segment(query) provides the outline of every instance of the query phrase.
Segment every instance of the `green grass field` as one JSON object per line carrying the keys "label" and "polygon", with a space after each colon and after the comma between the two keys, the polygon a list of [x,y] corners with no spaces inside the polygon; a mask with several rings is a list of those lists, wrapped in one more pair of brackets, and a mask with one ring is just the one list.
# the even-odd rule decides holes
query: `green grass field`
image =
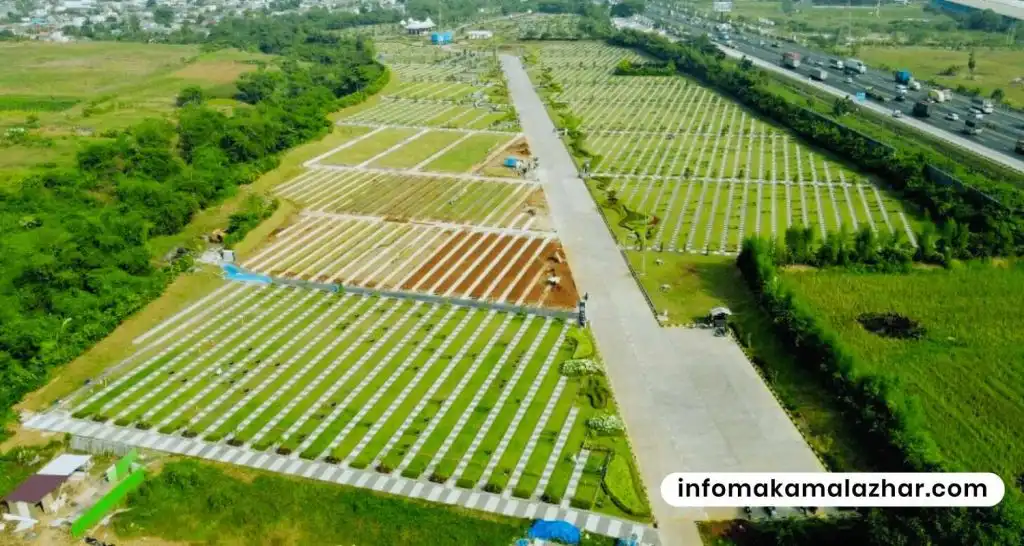
{"label": "green grass field", "polygon": [[[1019,402],[1024,394],[1024,335],[1018,326],[1024,318],[1024,293],[1020,288],[1024,280],[1024,266],[1017,264],[1001,265],[975,264],[956,270],[918,270],[906,275],[859,274],[836,271],[787,273],[783,278],[839,332],[843,342],[868,369],[897,377],[905,390],[919,399],[926,429],[932,434],[943,456],[955,467],[966,471],[995,472],[1012,481],[1024,468],[1024,410]],[[927,330],[924,339],[907,341],[880,337],[862,328],[856,317],[863,313],[892,311],[918,321]]]}
{"label": "green grass field", "polygon": [[[1017,106],[1024,106],[1024,85],[1011,81],[1024,75],[1024,50],[978,48],[975,52],[977,66],[973,76],[968,69],[969,49],[955,50],[946,48],[905,46],[900,48],[880,47],[862,47],[858,53],[861,59],[874,66],[886,66],[896,69],[909,69],[918,79],[935,81],[954,90],[961,86],[971,89],[980,88],[984,96],[989,96],[994,89],[1001,89],[1005,93],[1006,101]],[[940,75],[952,66],[957,68],[955,75]]]}
{"label": "green grass field", "polygon": [[471,137],[425,166],[426,170],[449,172],[468,172],[485,161],[489,154],[510,142],[510,136],[487,134],[479,134]]}
{"label": "green grass field", "polygon": [[167,464],[159,475],[152,477],[129,497],[128,505],[131,509],[116,516],[112,523],[119,536],[126,538],[156,537],[190,543],[212,543],[230,545],[257,544],[443,544],[474,546],[490,545],[504,546],[525,535],[528,521],[479,513],[332,484],[326,484],[259,471],[223,470],[216,466],[189,461],[180,461]]}
{"label": "green grass field", "polygon": [[255,63],[269,60],[265,55],[228,50],[200,54],[198,47],[190,46],[106,42],[62,44],[39,42],[0,43],[0,56],[5,62],[0,77],[0,131],[24,124],[31,115],[38,119],[32,132],[39,142],[4,147],[0,165],[0,182],[17,178],[47,164],[58,166],[70,165],[80,145],[108,130],[124,128],[149,117],[163,117],[174,111],[174,99],[184,86],[198,85],[214,98],[210,102],[228,110],[237,103],[229,97],[234,93],[234,82],[241,73],[257,68]]}

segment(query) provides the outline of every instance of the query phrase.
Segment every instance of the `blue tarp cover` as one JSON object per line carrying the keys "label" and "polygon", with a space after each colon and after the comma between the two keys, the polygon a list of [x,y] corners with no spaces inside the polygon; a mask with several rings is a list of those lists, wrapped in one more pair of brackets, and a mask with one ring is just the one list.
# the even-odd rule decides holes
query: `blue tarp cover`
{"label": "blue tarp cover", "polygon": [[504,165],[507,167],[515,167],[519,164],[519,159],[515,157],[507,157],[505,160]]}
{"label": "blue tarp cover", "polygon": [[545,540],[557,540],[566,544],[578,544],[580,540],[580,530],[568,522],[553,520],[539,520],[534,523],[529,532],[528,537]]}

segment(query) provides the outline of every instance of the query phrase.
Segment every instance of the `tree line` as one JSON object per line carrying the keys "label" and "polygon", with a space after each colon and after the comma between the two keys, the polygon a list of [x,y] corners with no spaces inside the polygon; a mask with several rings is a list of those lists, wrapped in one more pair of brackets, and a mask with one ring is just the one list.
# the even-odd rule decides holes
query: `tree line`
{"label": "tree line", "polygon": [[[1012,183],[991,178],[987,173],[967,171],[936,152],[907,151],[899,146],[883,143],[845,126],[833,119],[794,103],[773,91],[766,76],[748,61],[737,62],[729,59],[705,37],[683,42],[672,42],[660,36],[627,29],[616,33],[607,40],[613,45],[639,49],[664,62],[674,62],[678,69],[726,93],[753,110],[787,127],[802,137],[851,161],[864,171],[875,174],[906,201],[914,204],[943,227],[937,238],[966,231],[965,239],[938,243],[951,250],[953,258],[1020,255],[1024,252],[1024,190]],[[957,180],[936,175],[930,164],[942,166],[956,175]],[[945,226],[955,220],[955,230]]]}
{"label": "tree line", "polygon": [[[276,67],[245,74],[237,82],[237,98],[244,103],[229,114],[204,105],[202,94],[184,90],[175,122],[151,118],[81,148],[75,167],[46,170],[0,190],[0,413],[5,423],[11,416],[11,408],[26,393],[45,383],[51,369],[69,361],[115,328],[122,320],[159,295],[176,273],[191,266],[187,258],[162,266],[154,265],[147,243],[152,237],[177,233],[204,207],[213,206],[276,165],[282,151],[327,133],[332,126],[325,116],[339,107],[360,100],[386,84],[389,72],[376,61],[372,43],[360,37],[341,38],[306,18],[250,17],[224,20],[201,42],[211,48],[226,45],[282,55]],[[252,227],[252,217],[233,218],[232,233]]]}

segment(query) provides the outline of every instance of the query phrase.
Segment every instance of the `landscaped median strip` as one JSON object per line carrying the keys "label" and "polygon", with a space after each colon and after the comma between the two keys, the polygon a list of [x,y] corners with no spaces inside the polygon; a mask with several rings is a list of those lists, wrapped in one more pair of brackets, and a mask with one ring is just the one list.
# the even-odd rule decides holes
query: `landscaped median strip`
{"label": "landscaped median strip", "polygon": [[425,481],[383,474],[368,470],[346,469],[325,462],[297,460],[286,456],[221,445],[200,440],[163,435],[153,431],[139,432],[105,423],[95,423],[74,419],[60,411],[30,416],[25,421],[25,427],[81,435],[88,429],[87,437],[103,441],[129,436],[144,448],[198,457],[213,461],[241,465],[257,469],[275,471],[321,481],[369,489],[379,492],[460,506],[470,509],[528,519],[556,519],[566,521],[590,532],[618,538],[639,537],[642,546],[659,546],[660,542],[656,530],[648,526],[600,514],[521,499],[505,499],[498,495],[449,487]]}

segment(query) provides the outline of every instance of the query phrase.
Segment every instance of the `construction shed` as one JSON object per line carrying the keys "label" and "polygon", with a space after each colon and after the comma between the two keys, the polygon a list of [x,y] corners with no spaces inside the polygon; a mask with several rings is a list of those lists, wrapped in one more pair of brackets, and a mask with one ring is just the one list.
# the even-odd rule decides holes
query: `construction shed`
{"label": "construction shed", "polygon": [[64,483],[68,480],[69,476],[35,474],[24,481],[19,487],[2,499],[0,503],[5,512],[18,516],[29,518],[39,511],[49,513],[56,509],[55,502]]}

